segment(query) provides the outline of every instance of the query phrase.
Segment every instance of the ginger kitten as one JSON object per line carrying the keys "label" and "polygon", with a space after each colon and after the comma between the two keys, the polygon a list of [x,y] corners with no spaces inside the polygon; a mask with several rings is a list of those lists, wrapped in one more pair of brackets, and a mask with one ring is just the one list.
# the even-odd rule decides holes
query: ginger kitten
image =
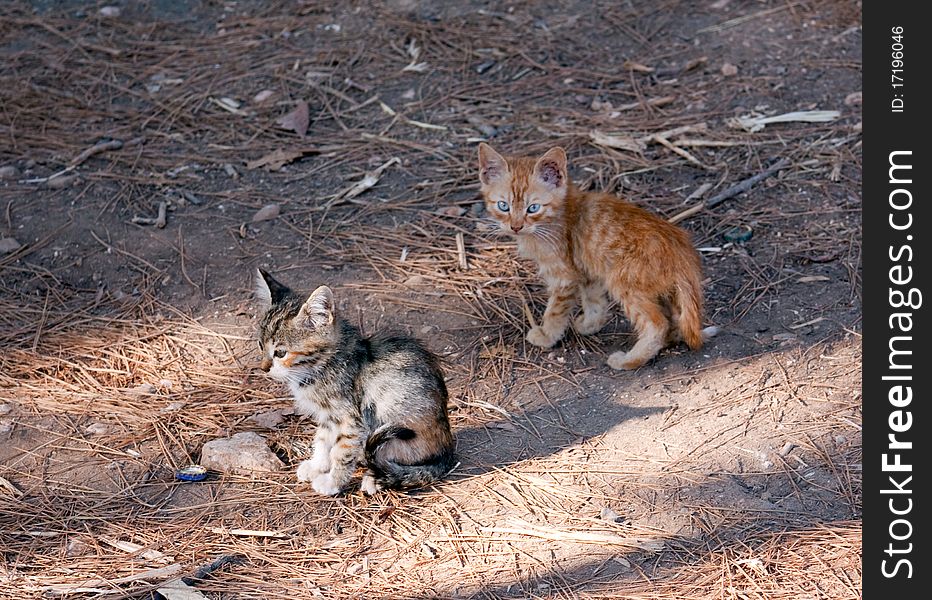
{"label": "ginger kitten", "polygon": [[541,324],[530,329],[525,339],[532,344],[546,349],[557,343],[564,334],[577,299],[582,303],[582,313],[573,321],[576,331],[584,335],[597,333],[607,321],[608,293],[622,306],[638,337],[629,352],[617,351],[608,356],[608,365],[616,369],[636,369],[654,357],[666,344],[684,340],[694,351],[718,330],[712,327],[702,330],[703,308],[701,260],[685,231],[649,212],[608,193],[579,191],[568,178],[566,152],[557,146],[538,157],[504,157],[482,142],[478,151],[481,188],[489,214],[499,222],[501,229],[516,236],[520,256],[535,260],[551,294]]}
{"label": "ginger kitten", "polygon": [[368,466],[360,488],[370,495],[381,489],[421,486],[440,478],[453,468],[454,440],[448,420],[447,391],[438,360],[414,339],[389,336],[362,337],[358,329],[337,316],[331,289],[322,285],[305,299],[259,268],[256,280],[256,294],[260,303],[259,348],[265,353],[260,368],[290,387],[298,412],[312,417],[317,424],[311,459],[303,461],[297,469],[297,479],[311,483],[318,493],[335,496],[348,484],[359,462]]}

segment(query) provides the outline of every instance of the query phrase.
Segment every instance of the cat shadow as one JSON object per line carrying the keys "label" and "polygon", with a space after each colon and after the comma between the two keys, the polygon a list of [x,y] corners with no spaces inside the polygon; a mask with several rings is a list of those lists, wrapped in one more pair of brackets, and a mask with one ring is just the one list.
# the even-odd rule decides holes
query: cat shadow
{"label": "cat shadow", "polygon": [[454,429],[458,465],[448,477],[454,479],[476,476],[519,462],[551,456],[580,445],[586,441],[604,434],[626,421],[633,419],[640,419],[668,410],[668,406],[653,406],[641,407],[622,404],[611,397],[611,392],[595,393],[590,391],[567,396],[559,401],[512,414],[510,418]]}

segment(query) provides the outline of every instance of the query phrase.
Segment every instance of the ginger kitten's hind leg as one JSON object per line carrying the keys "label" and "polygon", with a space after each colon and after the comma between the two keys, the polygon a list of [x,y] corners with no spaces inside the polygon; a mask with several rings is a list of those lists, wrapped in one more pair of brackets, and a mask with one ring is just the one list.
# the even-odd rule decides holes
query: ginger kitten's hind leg
{"label": "ginger kitten's hind leg", "polygon": [[588,282],[580,288],[580,298],[583,312],[574,320],[574,328],[580,335],[589,335],[599,332],[607,321],[607,311],[609,303],[604,286],[597,282]]}
{"label": "ginger kitten's hind leg", "polygon": [[617,351],[609,356],[607,363],[610,367],[620,370],[632,370],[641,366],[653,358],[665,346],[670,324],[660,305],[651,299],[640,297],[627,297],[624,301],[629,320],[632,324],[637,335],[637,341],[629,352]]}

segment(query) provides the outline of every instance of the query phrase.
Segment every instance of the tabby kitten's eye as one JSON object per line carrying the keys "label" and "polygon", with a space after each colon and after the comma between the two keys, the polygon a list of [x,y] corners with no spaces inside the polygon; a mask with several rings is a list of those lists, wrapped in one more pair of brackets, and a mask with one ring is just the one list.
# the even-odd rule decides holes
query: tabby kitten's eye
{"label": "tabby kitten's eye", "polygon": [[504,212],[508,212],[509,210],[509,204],[507,201],[501,200],[497,202],[497,207],[500,211]]}
{"label": "tabby kitten's eye", "polygon": [[286,354],[286,350],[282,349],[278,349],[274,351],[273,356],[276,358],[283,358]]}
{"label": "tabby kitten's eye", "polygon": [[532,214],[536,213],[541,209],[541,205],[537,203],[536,203],[529,205],[526,210],[527,214]]}

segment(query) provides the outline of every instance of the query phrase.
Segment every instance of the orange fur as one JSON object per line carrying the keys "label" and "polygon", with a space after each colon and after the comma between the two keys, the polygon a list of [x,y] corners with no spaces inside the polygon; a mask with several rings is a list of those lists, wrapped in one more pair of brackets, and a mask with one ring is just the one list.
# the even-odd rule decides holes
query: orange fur
{"label": "orange fur", "polygon": [[577,301],[582,304],[582,313],[575,319],[575,329],[582,334],[594,334],[605,324],[609,293],[623,308],[639,339],[629,352],[614,352],[607,363],[617,369],[635,369],[650,360],[668,343],[684,340],[693,351],[703,345],[702,319],[701,260],[685,231],[652,213],[608,193],[579,191],[567,177],[566,153],[557,146],[538,158],[501,156],[486,144],[479,144],[480,183],[489,212],[505,232],[516,234],[520,255],[535,260],[551,294],[541,324],[528,331],[527,341],[542,348],[552,347],[564,334]]}

